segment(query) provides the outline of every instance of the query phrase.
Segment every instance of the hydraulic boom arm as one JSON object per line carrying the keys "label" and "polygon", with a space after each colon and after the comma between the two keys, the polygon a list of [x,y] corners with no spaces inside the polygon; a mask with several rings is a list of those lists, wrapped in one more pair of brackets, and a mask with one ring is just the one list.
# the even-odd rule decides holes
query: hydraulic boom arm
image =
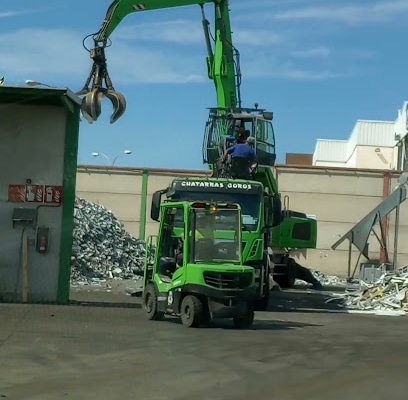
{"label": "hydraulic boom arm", "polygon": [[[114,106],[114,111],[111,117],[112,124],[124,114],[126,107],[125,97],[120,93],[115,91],[107,70],[105,52],[109,38],[122,21],[128,14],[150,10],[196,5],[200,5],[202,13],[202,19],[207,50],[207,60],[208,77],[214,81],[216,89],[218,107],[234,108],[241,105],[240,93],[239,89],[241,78],[239,64],[239,54],[232,44],[228,4],[228,0],[140,0],[142,3],[136,3],[137,0],[114,0],[108,9],[103,22],[98,32],[92,35],[94,43],[94,48],[90,50],[90,56],[93,60],[93,66],[82,90],[76,93],[80,95],[86,95],[82,104],[82,114],[91,123],[97,120],[101,112],[101,100],[105,96],[111,100]],[[204,3],[212,3],[214,7],[215,24],[213,36],[209,29],[209,21],[205,18]],[[106,88],[102,87],[105,80]],[[92,81],[91,89],[88,87]]]}

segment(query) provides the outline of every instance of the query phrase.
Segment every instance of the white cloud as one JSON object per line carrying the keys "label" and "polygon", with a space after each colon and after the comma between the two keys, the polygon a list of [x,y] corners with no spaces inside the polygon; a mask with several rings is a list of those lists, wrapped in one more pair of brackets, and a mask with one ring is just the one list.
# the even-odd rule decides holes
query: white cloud
{"label": "white cloud", "polygon": [[21,13],[23,12],[13,11],[7,11],[3,12],[0,12],[0,18],[4,18],[11,17],[19,15],[23,14]]}
{"label": "white cloud", "polygon": [[235,31],[233,35],[233,39],[236,46],[243,46],[247,45],[254,46],[268,46],[275,45],[283,43],[285,39],[282,35],[278,34],[271,30],[253,28],[255,29],[244,29],[246,28]]}
{"label": "white cloud", "polygon": [[348,51],[348,56],[351,57],[362,59],[371,59],[375,58],[378,54],[377,52],[371,50],[363,49],[351,49],[349,50]]}
{"label": "white cloud", "polygon": [[338,78],[346,76],[346,74],[339,73],[335,73],[330,71],[325,70],[319,71],[312,71],[292,69],[287,70],[283,69],[283,70],[277,72],[274,76],[287,78],[297,80],[324,80]]}
{"label": "white cloud", "polygon": [[151,23],[136,24],[119,28],[114,34],[114,38],[120,39],[131,40],[134,42],[142,41],[165,42],[180,44],[194,44],[203,42],[204,38],[203,30],[199,21],[183,20],[177,20],[175,21],[166,21]]}
{"label": "white cloud", "polygon": [[[137,25],[118,31],[111,47],[106,50],[108,70],[116,89],[121,90],[124,85],[162,83],[189,83],[208,82],[207,72],[204,58],[206,54],[204,38],[200,28],[194,31],[190,22],[180,21],[155,23],[150,31],[139,30]],[[24,29],[12,32],[4,33],[0,36],[0,47],[3,51],[0,60],[0,76],[4,75],[9,83],[22,83],[27,79],[32,79],[53,85],[68,85],[74,90],[81,89],[89,73],[92,63],[87,52],[82,47],[82,36],[74,31],[62,29]],[[329,65],[323,66],[314,64],[313,57],[331,56],[330,51],[323,46],[309,49],[296,49],[287,38],[265,28],[256,28],[252,30],[251,26],[238,30],[234,37],[234,43],[241,52],[242,73],[244,79],[272,77],[283,77],[289,79],[329,79],[339,76],[337,72],[331,70]],[[183,32],[190,32],[187,41],[195,46],[186,47],[180,42]],[[303,57],[302,64],[290,63],[294,56]],[[271,47],[265,52],[266,45]],[[133,36],[142,31],[138,37]]]}
{"label": "white cloud", "polygon": [[[288,6],[293,5],[297,5],[306,3],[310,4],[312,2],[317,0],[257,0],[256,5],[257,8],[272,7]],[[237,11],[249,11],[247,10],[251,7],[248,7],[248,2],[244,1],[240,2],[233,3],[232,12]]]}
{"label": "white cloud", "polygon": [[[45,75],[50,74],[62,75],[70,73],[74,75],[79,74],[88,61],[81,44],[81,37],[73,32],[61,30],[23,29],[15,32],[3,33],[0,37],[0,46],[3,51],[0,60],[0,69],[6,73],[18,75],[41,72]],[[80,62],[82,57],[85,62]]]}
{"label": "white cloud", "polygon": [[279,79],[306,81],[328,80],[339,78],[349,78],[358,76],[363,73],[371,73],[365,64],[360,62],[356,66],[353,59],[349,60],[346,56],[342,57],[343,62],[338,64],[332,56],[317,60],[313,57],[308,58],[305,53],[303,58],[294,57],[290,52],[266,52],[261,54],[256,52],[256,49],[252,49],[250,53],[246,55],[242,60],[243,80],[255,78],[262,79],[274,78]]}
{"label": "white cloud", "polygon": [[[82,48],[82,37],[75,32],[67,30],[26,29],[13,32],[5,33],[0,36],[0,48],[2,48],[2,56],[0,60],[0,74],[6,76],[8,82],[29,79],[39,80],[45,83],[53,81],[62,84],[64,80],[75,81],[79,89],[83,84],[90,70],[92,63],[87,52]],[[199,82],[204,80],[205,65],[200,66],[199,60],[183,57],[172,49],[159,50],[116,41],[113,46],[106,50],[108,69],[114,84],[121,82],[125,84],[146,83],[172,83]]]}
{"label": "white cloud", "polygon": [[319,70],[315,68],[300,68],[292,64],[286,63],[281,63],[271,60],[267,62],[255,63],[250,62],[245,67],[246,72],[245,74],[245,78],[251,77],[264,78],[279,78],[293,80],[326,80],[350,75],[345,73],[335,72],[325,69]]}
{"label": "white cloud", "polygon": [[335,21],[349,23],[353,24],[361,22],[368,22],[389,21],[394,17],[408,12],[408,2],[405,0],[396,0],[392,1],[385,1],[362,5],[334,5],[322,7],[316,6],[290,9],[272,14],[268,17],[278,20],[308,20]]}
{"label": "white cloud", "polygon": [[[130,40],[134,43],[141,42],[173,43],[179,45],[197,45],[198,50],[200,45],[205,49],[205,39],[203,29],[200,21],[190,20],[177,20],[175,21],[164,21],[129,25],[120,28],[115,32],[113,40],[119,39],[126,40]],[[283,42],[284,37],[270,29],[248,28],[242,28],[233,31],[233,40],[235,45],[246,45],[269,46]],[[212,34],[214,34],[212,24],[210,27]]]}
{"label": "white cloud", "polygon": [[12,10],[0,12],[0,18],[7,18],[19,16],[36,13],[40,13],[48,10],[41,9],[37,9],[35,10],[26,10],[22,11]]}
{"label": "white cloud", "polygon": [[317,48],[313,48],[305,50],[297,50],[292,52],[291,54],[296,57],[308,58],[309,57],[328,57],[331,53],[331,52],[328,48],[324,47],[315,47]]}
{"label": "white cloud", "polygon": [[116,43],[116,47],[109,49],[108,67],[110,75],[114,81],[122,84],[135,83],[196,83],[205,81],[206,66],[200,58],[193,57],[189,58],[172,49],[160,50],[158,49],[154,50],[141,47],[137,48],[120,43]]}

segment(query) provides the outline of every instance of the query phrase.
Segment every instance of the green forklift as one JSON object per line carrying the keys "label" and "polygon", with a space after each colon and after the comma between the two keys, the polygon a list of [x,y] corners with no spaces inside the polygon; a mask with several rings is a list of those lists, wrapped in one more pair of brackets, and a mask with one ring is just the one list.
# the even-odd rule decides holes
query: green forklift
{"label": "green forklift", "polygon": [[[182,324],[188,327],[203,327],[208,325],[211,319],[224,318],[232,318],[236,329],[247,329],[252,326],[254,318],[254,303],[256,299],[255,273],[253,268],[242,264],[241,211],[239,204],[223,202],[207,202],[174,201],[161,203],[158,236],[148,236],[145,264],[142,303],[145,314],[149,320],[161,320],[166,314],[180,317]],[[154,249],[153,261],[149,261],[150,249]]]}

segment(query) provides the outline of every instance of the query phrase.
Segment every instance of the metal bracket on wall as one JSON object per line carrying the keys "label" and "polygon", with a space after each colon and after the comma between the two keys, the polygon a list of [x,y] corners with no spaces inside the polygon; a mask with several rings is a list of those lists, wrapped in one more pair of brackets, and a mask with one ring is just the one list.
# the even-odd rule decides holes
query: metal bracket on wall
{"label": "metal bracket on wall", "polygon": [[16,226],[28,227],[29,226],[33,228],[35,228],[37,220],[37,209],[35,208],[26,208],[20,207],[22,208],[14,208],[13,211],[12,218],[13,228],[16,228]]}

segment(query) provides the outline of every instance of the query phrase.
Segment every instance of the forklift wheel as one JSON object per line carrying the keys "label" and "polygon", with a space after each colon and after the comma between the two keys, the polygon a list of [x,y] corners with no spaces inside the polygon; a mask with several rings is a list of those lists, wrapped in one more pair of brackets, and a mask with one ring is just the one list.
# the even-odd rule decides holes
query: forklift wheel
{"label": "forklift wheel", "polygon": [[265,282],[264,292],[263,297],[257,299],[255,303],[255,310],[258,311],[265,311],[268,309],[270,294],[270,289],[269,274],[268,277]]}
{"label": "forklift wheel", "polygon": [[148,320],[158,320],[163,319],[164,313],[158,311],[158,300],[157,291],[155,285],[150,282],[146,287],[144,291],[143,298],[143,307],[146,313]]}
{"label": "forklift wheel", "polygon": [[254,319],[254,313],[253,309],[249,309],[246,315],[242,317],[234,317],[233,320],[235,327],[239,329],[249,329],[253,325]]}
{"label": "forklift wheel", "polygon": [[203,305],[200,299],[193,295],[187,295],[182,299],[180,314],[181,312],[181,318],[182,324],[188,327],[196,327],[203,323],[204,319],[204,314]]}
{"label": "forklift wheel", "polygon": [[265,311],[268,309],[270,293],[269,292],[269,284],[266,290],[267,290],[262,298],[257,299],[255,303],[255,310],[258,311]]}

